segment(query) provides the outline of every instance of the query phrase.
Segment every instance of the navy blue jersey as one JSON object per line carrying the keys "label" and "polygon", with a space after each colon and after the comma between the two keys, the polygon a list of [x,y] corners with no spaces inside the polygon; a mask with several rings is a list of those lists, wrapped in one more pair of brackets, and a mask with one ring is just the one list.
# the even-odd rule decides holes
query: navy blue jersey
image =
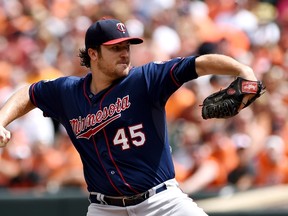
{"label": "navy blue jersey", "polygon": [[90,85],[92,77],[90,72],[84,77],[64,77],[49,81],[40,81],[30,86],[30,98],[33,104],[42,110],[45,116],[55,119],[63,125],[80,155],[84,169],[84,176],[88,186],[88,191],[99,192],[110,196],[131,195],[146,191],[152,187],[172,178],[175,176],[169,144],[165,113],[165,105],[170,95],[174,92],[184,83],[198,77],[195,68],[195,57],[177,58],[168,61],[159,63],[151,63],[138,67],[131,68],[128,76],[115,81],[111,86],[95,95],[90,92]]}

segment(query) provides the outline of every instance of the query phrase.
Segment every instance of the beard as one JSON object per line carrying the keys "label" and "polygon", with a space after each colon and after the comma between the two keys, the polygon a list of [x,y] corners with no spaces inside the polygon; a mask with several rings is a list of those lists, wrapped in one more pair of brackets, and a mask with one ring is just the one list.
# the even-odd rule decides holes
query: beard
{"label": "beard", "polygon": [[118,79],[120,78],[128,75],[131,65],[130,61],[128,60],[120,60],[114,64],[104,60],[103,58],[99,58],[99,61],[97,62],[97,66],[100,71],[107,76],[112,78],[114,81],[114,79]]}

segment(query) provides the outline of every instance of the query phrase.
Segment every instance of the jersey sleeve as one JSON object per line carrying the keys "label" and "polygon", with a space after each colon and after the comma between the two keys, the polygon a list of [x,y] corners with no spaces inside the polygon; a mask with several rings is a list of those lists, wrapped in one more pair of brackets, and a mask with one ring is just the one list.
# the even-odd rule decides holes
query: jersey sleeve
{"label": "jersey sleeve", "polygon": [[55,119],[59,121],[60,119],[61,113],[63,112],[63,108],[62,103],[64,90],[63,86],[65,83],[66,78],[59,78],[59,79],[44,81],[40,81],[31,85],[29,91],[30,99],[32,103],[43,111],[43,115],[46,117],[50,117]]}
{"label": "jersey sleeve", "polygon": [[171,74],[179,86],[191,80],[198,78],[198,75],[195,69],[195,59],[198,57],[196,56],[190,56],[192,57],[181,58],[179,61],[174,64],[172,69]]}
{"label": "jersey sleeve", "polygon": [[197,78],[198,76],[195,69],[195,61],[196,57],[192,56],[191,57],[181,58],[175,58],[165,62],[153,62],[143,66],[143,71],[146,81],[149,95],[153,95],[154,101],[162,101],[160,102],[165,103],[171,95],[186,82]]}

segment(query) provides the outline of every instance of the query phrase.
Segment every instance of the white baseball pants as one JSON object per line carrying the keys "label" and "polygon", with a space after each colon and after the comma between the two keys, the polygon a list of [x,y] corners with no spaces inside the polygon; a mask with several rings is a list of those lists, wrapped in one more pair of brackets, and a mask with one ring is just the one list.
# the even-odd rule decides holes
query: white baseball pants
{"label": "white baseball pants", "polygon": [[181,190],[177,185],[172,186],[168,186],[166,190],[154,195],[146,200],[135,206],[121,207],[116,206],[91,203],[88,209],[87,216],[101,216],[99,215],[108,216],[161,216],[208,216],[195,202],[184,193]]}

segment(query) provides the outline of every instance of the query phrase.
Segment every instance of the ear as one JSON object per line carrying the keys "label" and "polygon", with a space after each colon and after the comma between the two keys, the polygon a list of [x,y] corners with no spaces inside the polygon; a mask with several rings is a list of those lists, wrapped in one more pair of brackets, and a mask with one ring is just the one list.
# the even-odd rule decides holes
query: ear
{"label": "ear", "polygon": [[98,59],[98,53],[95,49],[89,48],[88,50],[88,54],[91,60],[94,61]]}

